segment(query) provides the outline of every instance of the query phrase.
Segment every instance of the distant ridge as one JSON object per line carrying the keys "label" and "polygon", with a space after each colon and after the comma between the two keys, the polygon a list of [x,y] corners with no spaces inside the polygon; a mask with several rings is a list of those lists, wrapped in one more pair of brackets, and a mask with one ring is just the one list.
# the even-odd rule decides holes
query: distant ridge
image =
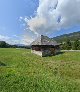
{"label": "distant ridge", "polygon": [[72,41],[76,40],[76,39],[80,40],[80,31],[77,32],[73,32],[73,33],[66,34],[52,38],[53,39],[57,41],[58,42],[65,42],[67,38],[68,39]]}
{"label": "distant ridge", "polygon": [[24,44],[16,44],[14,45],[21,46],[27,46]]}

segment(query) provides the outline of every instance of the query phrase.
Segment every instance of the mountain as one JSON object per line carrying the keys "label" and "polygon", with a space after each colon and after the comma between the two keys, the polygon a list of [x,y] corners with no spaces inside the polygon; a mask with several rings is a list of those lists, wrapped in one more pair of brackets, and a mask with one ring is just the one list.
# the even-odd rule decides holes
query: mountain
{"label": "mountain", "polygon": [[19,48],[25,48],[30,49],[32,47],[30,45],[20,44],[14,44]]}
{"label": "mountain", "polygon": [[25,46],[27,45],[21,44],[14,44],[17,46]]}
{"label": "mountain", "polygon": [[68,39],[72,41],[76,40],[76,39],[80,40],[80,31],[76,32],[74,32],[72,33],[66,34],[52,38],[53,39],[58,42],[65,42],[67,38]]}

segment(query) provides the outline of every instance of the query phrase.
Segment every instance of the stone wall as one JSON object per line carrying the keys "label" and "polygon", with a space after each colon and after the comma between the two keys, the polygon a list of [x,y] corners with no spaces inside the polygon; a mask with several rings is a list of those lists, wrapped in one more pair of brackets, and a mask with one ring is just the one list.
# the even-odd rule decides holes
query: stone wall
{"label": "stone wall", "polygon": [[51,51],[49,50],[45,50],[43,51],[42,52],[42,56],[50,56],[51,55]]}
{"label": "stone wall", "polygon": [[55,54],[59,53],[60,51],[60,49],[55,49]]}
{"label": "stone wall", "polygon": [[38,54],[36,55],[42,56],[42,51],[39,51],[31,50],[31,53]]}
{"label": "stone wall", "polygon": [[55,55],[56,54],[60,52],[61,51],[57,49],[56,48],[52,54],[52,52],[49,48],[48,50],[39,51],[33,50],[31,50],[31,52],[42,57]]}
{"label": "stone wall", "polygon": [[36,55],[43,56],[50,56],[51,55],[51,51],[48,50],[40,51],[31,50],[31,53],[38,54]]}

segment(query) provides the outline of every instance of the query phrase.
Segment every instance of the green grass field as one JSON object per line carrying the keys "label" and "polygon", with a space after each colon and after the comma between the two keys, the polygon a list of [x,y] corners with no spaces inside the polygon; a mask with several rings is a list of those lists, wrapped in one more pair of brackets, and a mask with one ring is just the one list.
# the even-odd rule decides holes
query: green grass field
{"label": "green grass field", "polygon": [[22,49],[0,49],[0,92],[80,92],[80,52],[65,52],[61,54],[50,57],[43,57],[43,58],[39,56],[32,54],[31,54],[30,50]]}

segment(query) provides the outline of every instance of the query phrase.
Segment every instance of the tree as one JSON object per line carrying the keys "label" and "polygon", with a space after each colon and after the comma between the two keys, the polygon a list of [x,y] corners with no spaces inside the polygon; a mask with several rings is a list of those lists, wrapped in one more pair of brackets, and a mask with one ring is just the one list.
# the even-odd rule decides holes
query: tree
{"label": "tree", "polygon": [[80,50],[80,41],[77,39],[76,39],[73,44],[72,47],[73,50]]}
{"label": "tree", "polygon": [[67,39],[64,45],[64,48],[67,50],[71,50],[72,46],[71,41],[68,39]]}
{"label": "tree", "polygon": [[4,41],[0,41],[0,47],[3,48],[7,48],[11,46]]}
{"label": "tree", "polygon": [[1,48],[5,48],[6,46],[6,42],[4,41],[0,41],[0,46]]}

